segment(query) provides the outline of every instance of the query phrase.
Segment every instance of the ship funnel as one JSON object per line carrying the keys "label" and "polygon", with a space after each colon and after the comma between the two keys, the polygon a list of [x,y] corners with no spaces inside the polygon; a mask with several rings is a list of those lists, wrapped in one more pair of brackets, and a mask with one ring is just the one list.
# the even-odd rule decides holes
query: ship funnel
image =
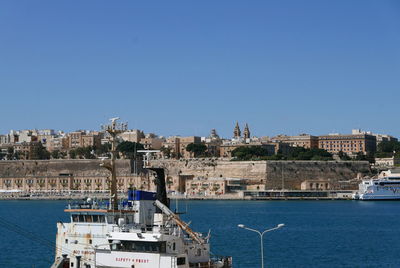
{"label": "ship funnel", "polygon": [[[147,168],[147,169],[155,172],[156,173],[155,182],[157,190],[156,193],[156,199],[166,206],[169,207],[169,203],[168,201],[166,189],[165,176],[164,169],[162,168]],[[160,211],[158,207],[157,209],[157,213],[161,213],[161,209]]]}

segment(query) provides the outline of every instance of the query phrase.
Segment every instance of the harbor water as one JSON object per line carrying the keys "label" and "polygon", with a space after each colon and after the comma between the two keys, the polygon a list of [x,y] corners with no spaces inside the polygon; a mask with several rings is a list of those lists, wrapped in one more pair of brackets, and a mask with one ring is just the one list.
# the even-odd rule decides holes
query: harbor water
{"label": "harbor water", "polygon": [[[400,202],[322,201],[185,201],[179,201],[179,211],[187,213],[180,216],[187,222],[191,221],[192,229],[206,233],[211,229],[211,237],[212,253],[219,255],[232,255],[235,267],[260,267],[260,238],[258,234],[236,227],[239,223],[255,229],[262,230],[284,223],[286,227],[267,233],[264,237],[264,247],[265,267],[400,267],[399,249],[400,245]],[[29,268],[48,268],[52,264],[55,250],[54,246],[57,221],[68,222],[68,215],[63,212],[67,201],[0,201],[0,267]],[[175,209],[175,205],[172,201],[171,209]]]}

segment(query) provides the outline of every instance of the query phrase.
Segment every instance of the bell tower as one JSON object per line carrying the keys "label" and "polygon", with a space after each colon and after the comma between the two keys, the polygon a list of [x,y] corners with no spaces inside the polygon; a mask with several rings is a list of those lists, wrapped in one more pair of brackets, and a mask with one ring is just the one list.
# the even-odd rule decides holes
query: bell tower
{"label": "bell tower", "polygon": [[238,122],[236,122],[236,125],[234,129],[233,136],[235,138],[240,138],[241,136],[241,132]]}
{"label": "bell tower", "polygon": [[244,129],[244,139],[250,139],[250,132],[247,122]]}

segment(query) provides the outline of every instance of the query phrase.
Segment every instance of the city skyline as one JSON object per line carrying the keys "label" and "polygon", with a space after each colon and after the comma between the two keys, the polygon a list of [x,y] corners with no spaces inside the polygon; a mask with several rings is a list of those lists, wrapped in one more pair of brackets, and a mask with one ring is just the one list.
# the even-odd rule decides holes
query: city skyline
{"label": "city skyline", "polygon": [[6,134],[10,129],[62,129],[68,132],[78,129],[97,129],[116,114],[131,127],[168,136],[178,134],[204,136],[214,127],[222,137],[232,137],[232,125],[238,120],[242,129],[247,121],[254,136],[285,134],[292,135],[303,133],[322,135],[334,132],[347,133],[356,128],[400,137],[400,126],[393,122],[398,112],[400,57],[399,13],[400,5],[397,1],[344,1],[326,2],[314,1],[262,2],[246,3],[231,1],[191,3],[182,1],[149,3],[122,2],[118,4],[104,1],[88,2],[53,1],[29,2],[4,1],[0,10],[0,60],[0,86],[3,114],[0,126],[0,133]]}
{"label": "city skyline", "polygon": [[[354,135],[358,134],[381,135],[388,135],[395,138],[400,138],[390,133],[382,132],[380,133],[372,131],[369,129],[364,129],[354,128],[349,130],[345,132],[333,132],[321,134],[318,134],[306,132],[292,134],[288,133],[280,133],[272,135],[265,134],[257,135],[253,134],[253,129],[246,123],[241,125],[238,121],[232,126],[231,133],[226,136],[220,135],[219,129],[212,128],[206,133],[203,135],[197,135],[191,134],[185,135],[177,133],[170,135],[165,135],[162,133],[153,132],[138,128],[133,128],[129,127],[129,123],[125,121],[123,123],[127,124],[127,128],[126,132],[131,132],[129,131],[136,130],[140,131],[145,135],[149,134],[153,134],[159,137],[167,138],[176,136],[181,137],[190,136],[204,137],[208,137],[212,136],[214,131],[222,139],[234,139],[240,137],[245,137],[244,131],[247,126],[250,133],[250,138],[255,137],[255,138],[268,137],[270,138],[282,136],[294,136],[309,135],[319,137],[317,136],[332,135],[332,136],[339,135]],[[11,134],[11,132],[17,133],[23,131],[36,131],[40,132],[49,130],[54,131],[54,135],[59,136],[57,135],[63,134],[67,135],[74,132],[85,132],[89,133],[94,132],[104,132],[101,124],[98,128],[94,129],[90,129],[86,128],[69,130],[62,129],[46,128],[42,128],[40,129],[36,128],[30,129],[26,128],[18,129],[11,129],[4,133],[0,133],[0,135],[6,135]],[[235,133],[237,125],[238,123],[240,134]]]}

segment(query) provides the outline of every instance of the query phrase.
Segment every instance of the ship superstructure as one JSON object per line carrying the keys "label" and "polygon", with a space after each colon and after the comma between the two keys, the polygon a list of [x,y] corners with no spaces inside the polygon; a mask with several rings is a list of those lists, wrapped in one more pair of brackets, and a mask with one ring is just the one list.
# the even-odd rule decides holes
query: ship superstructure
{"label": "ship superstructure", "polygon": [[353,196],[354,199],[363,200],[400,200],[400,173],[391,171],[385,171],[380,174],[377,178],[372,178],[367,180],[363,180],[359,185],[359,190]]}
{"label": "ship superstructure", "polygon": [[[211,257],[209,239],[209,234],[205,237],[201,234],[194,231],[174,213],[170,210],[166,192],[164,170],[160,168],[148,168],[148,172],[155,172],[156,193],[134,190],[129,190],[127,201],[116,200],[116,187],[111,186],[110,200],[100,201],[88,198],[85,202],[69,204],[65,212],[70,213],[70,223],[57,222],[56,255],[52,268],[136,268],[152,268],[227,267],[232,267],[231,257]],[[116,183],[115,174],[115,142],[112,161],[102,164],[110,170],[112,176],[111,184]],[[108,128],[111,132],[116,125],[115,119],[112,126]]]}

